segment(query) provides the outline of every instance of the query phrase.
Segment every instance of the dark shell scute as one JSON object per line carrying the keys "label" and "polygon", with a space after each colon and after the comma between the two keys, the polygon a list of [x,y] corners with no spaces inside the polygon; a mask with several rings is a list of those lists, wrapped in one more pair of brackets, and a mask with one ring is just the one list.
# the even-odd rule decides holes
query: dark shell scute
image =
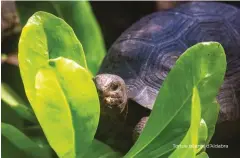
{"label": "dark shell scute", "polygon": [[[147,17],[141,20],[135,24],[126,31],[121,35],[117,42],[126,40],[131,39],[131,40],[144,41],[151,44],[157,44],[161,41],[165,41],[174,40],[173,37],[177,37],[181,36],[181,31],[178,30],[183,30],[188,29],[189,25],[193,24],[193,20],[191,19],[173,12],[159,12],[151,15],[152,18]],[[177,26],[174,24],[178,24]]]}
{"label": "dark shell scute", "polygon": [[240,31],[240,13],[239,9],[232,6],[217,2],[189,2],[169,11],[157,12],[143,18],[134,24],[121,35],[111,47],[101,66],[99,73],[110,73],[118,75],[123,78],[126,83],[128,91],[128,96],[136,102],[145,107],[151,109],[161,86],[168,73],[174,65],[179,56],[188,48],[200,42],[217,41],[223,45],[227,58],[227,70],[224,83],[218,96],[218,100],[221,106],[220,111],[220,121],[235,120],[240,117]]}
{"label": "dark shell scute", "polygon": [[187,3],[178,7],[174,9],[172,9],[176,12],[177,12],[188,15],[193,17],[210,16],[219,16],[228,18],[228,17],[237,12],[238,12],[238,10],[237,8],[230,5],[227,5],[223,3],[209,2],[193,2],[191,3]]}

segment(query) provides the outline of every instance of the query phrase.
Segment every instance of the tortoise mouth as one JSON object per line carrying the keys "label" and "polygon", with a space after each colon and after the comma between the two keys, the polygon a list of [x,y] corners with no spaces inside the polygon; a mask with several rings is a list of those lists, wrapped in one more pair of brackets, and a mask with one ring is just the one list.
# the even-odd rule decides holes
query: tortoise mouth
{"label": "tortoise mouth", "polygon": [[121,97],[106,96],[100,96],[101,103],[105,106],[111,109],[117,106],[122,103],[122,101]]}
{"label": "tortoise mouth", "polygon": [[116,116],[121,113],[123,109],[122,108],[121,106],[123,102],[121,97],[115,97],[107,95],[108,96],[99,96],[100,100],[101,110],[101,114],[104,115],[112,115]]}

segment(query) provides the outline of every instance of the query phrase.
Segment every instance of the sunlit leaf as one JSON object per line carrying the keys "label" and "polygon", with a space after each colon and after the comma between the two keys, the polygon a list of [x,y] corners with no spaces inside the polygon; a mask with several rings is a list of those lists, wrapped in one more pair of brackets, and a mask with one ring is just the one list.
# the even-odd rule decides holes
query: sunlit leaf
{"label": "sunlit leaf", "polygon": [[18,55],[21,74],[27,97],[32,105],[35,95],[36,91],[34,83],[34,79],[37,73],[41,67],[48,65],[48,60],[56,58],[62,56],[71,59],[76,62],[83,67],[87,68],[84,54],[83,49],[80,43],[76,37],[71,27],[67,23],[51,14],[43,12],[37,12],[29,19],[27,23],[24,27],[22,31],[19,43],[19,53]]}
{"label": "sunlit leaf", "polygon": [[88,66],[90,70],[93,74],[96,74],[103,58],[106,52],[103,39],[100,28],[94,15],[92,11],[90,3],[86,1],[34,1],[30,2],[26,1],[25,2],[21,1],[16,1],[17,9],[19,13],[21,24],[25,25],[29,17],[33,15],[36,11],[45,11],[51,13],[60,18],[64,19],[73,29],[77,37],[80,41],[82,43],[83,47],[85,53]]}
{"label": "sunlit leaf", "polygon": [[37,74],[35,83],[36,93],[36,98],[32,105],[32,106],[49,143],[58,155],[60,157],[72,158],[79,157],[88,149],[94,137],[98,124],[99,119],[100,107],[97,92],[91,76],[89,72],[75,62],[71,60],[60,57],[60,58],[50,60],[48,67],[40,69]]}
{"label": "sunlit leaf", "polygon": [[[191,111],[191,122],[190,127],[186,135],[182,141],[179,145],[179,148],[175,148],[177,149],[171,154],[170,158],[176,158],[180,156],[186,158],[190,157],[193,158],[196,156],[197,152],[198,141],[199,127],[199,123],[201,119],[201,105],[198,91],[196,87],[194,87],[193,90],[192,98]],[[186,147],[186,148],[184,147],[185,145]]]}
{"label": "sunlit leaf", "polygon": [[208,128],[204,120],[205,119],[201,119],[200,124],[198,136],[198,143],[199,147],[198,148],[198,152],[200,152],[203,148],[204,150],[205,146],[208,142],[207,143],[208,135]]}

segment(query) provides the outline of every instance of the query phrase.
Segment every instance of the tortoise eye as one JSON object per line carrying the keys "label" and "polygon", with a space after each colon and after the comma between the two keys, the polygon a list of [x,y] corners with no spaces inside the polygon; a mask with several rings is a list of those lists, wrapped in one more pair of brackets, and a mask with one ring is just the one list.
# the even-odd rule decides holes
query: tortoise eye
{"label": "tortoise eye", "polygon": [[116,91],[118,89],[119,85],[117,84],[112,84],[110,88],[111,88],[112,91]]}

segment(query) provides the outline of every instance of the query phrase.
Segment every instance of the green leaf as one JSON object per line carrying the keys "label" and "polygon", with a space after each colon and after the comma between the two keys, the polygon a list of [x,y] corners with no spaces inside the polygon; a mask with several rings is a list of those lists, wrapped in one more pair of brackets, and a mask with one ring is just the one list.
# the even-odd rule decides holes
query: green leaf
{"label": "green leaf", "polygon": [[55,1],[39,1],[29,2],[17,1],[16,3],[22,25],[26,24],[28,18],[38,11],[45,11],[53,14],[65,20],[73,29],[77,37],[82,44],[85,53],[88,66],[92,73],[95,75],[105,55],[106,50],[104,44],[104,42],[100,28],[90,6],[89,2],[85,1],[70,1],[62,2],[64,1],[59,2]]}
{"label": "green leaf", "polygon": [[[191,119],[191,100],[193,93],[193,89],[195,86],[199,93],[201,105],[202,114],[201,118],[204,119],[208,127],[209,131],[211,131],[211,127],[215,127],[215,122],[209,120],[214,120],[218,113],[216,109],[215,98],[222,83],[226,69],[226,57],[222,46],[216,42],[203,42],[195,45],[188,49],[180,56],[175,65],[169,73],[162,86],[148,121],[145,128],[137,141],[127,154],[126,157],[159,157],[166,154],[174,149],[173,145],[166,149],[164,146],[167,142],[172,142],[172,144],[179,144],[186,134],[189,128]],[[210,105],[215,107],[208,108],[209,104]],[[211,113],[211,115],[204,115],[207,113]]]}
{"label": "green leaf", "polygon": [[[24,125],[24,121],[20,118],[20,116],[16,114],[16,113],[11,107],[1,100],[1,121],[9,124],[13,125],[19,129],[22,129]],[[25,153],[10,142],[7,138],[3,136],[3,132],[2,130],[1,141],[1,152],[2,150],[1,157],[4,158],[28,158]]]}
{"label": "green leaf", "polygon": [[18,56],[20,69],[27,97],[32,105],[35,95],[36,91],[34,83],[34,79],[37,73],[41,67],[48,65],[48,60],[56,58],[60,56],[68,58],[73,60],[83,67],[87,68],[84,53],[81,45],[70,26],[61,19],[56,17],[51,14],[43,12],[37,12],[30,18],[25,26],[22,31],[19,43],[19,52]]}
{"label": "green leaf", "polygon": [[59,157],[73,158],[81,156],[88,148],[90,146],[95,134],[98,124],[99,119],[100,107],[97,92],[91,76],[89,72],[75,62],[71,60],[60,57],[59,58],[50,60],[48,67],[40,69],[37,74],[35,83],[36,91],[36,98],[32,105],[32,106],[49,143]]}
{"label": "green leaf", "polygon": [[[182,141],[179,145],[179,147],[171,154],[170,158],[174,158],[179,157],[180,154],[182,158],[183,157],[189,157],[194,158],[197,153],[198,140],[199,128],[199,123],[201,119],[201,105],[198,91],[196,87],[194,87],[193,90],[192,98],[191,113],[191,124],[189,129],[186,135]],[[186,146],[186,148],[184,148],[182,147]]]}
{"label": "green leaf", "polygon": [[2,76],[1,75],[2,82],[3,82],[7,84],[12,86],[11,87],[18,96],[24,101],[25,105],[29,105],[29,103],[25,92],[24,87],[21,76],[20,71],[18,66],[10,64],[2,64],[1,70]]}
{"label": "green leaf", "polygon": [[206,152],[202,152],[202,153],[196,156],[196,158],[209,158],[208,154]]}
{"label": "green leaf", "polygon": [[1,93],[2,91],[1,99],[14,110],[15,110],[18,115],[25,119],[34,123],[38,123],[37,122],[36,118],[34,114],[30,108],[22,104],[26,104],[24,102],[7,84],[3,83],[1,83]]}
{"label": "green leaf", "polygon": [[43,146],[44,148],[42,149],[43,155],[42,157],[47,158],[53,158],[53,154],[54,152],[48,143],[44,135],[40,135],[38,136],[30,136],[28,137],[37,144],[39,145],[37,146]]}
{"label": "green leaf", "polygon": [[202,118],[204,119],[207,126],[208,131],[206,143],[207,144],[209,143],[215,131],[215,126],[217,122],[219,112],[220,108],[220,106],[217,102],[216,99],[215,101],[211,103],[207,103],[206,102],[205,107],[202,111]]}
{"label": "green leaf", "polygon": [[[107,145],[96,139],[94,139],[86,152],[83,156],[83,158],[118,158],[122,157],[122,155],[118,152],[114,151],[112,148]],[[38,126],[29,127],[25,129],[24,128],[24,133],[27,133],[29,135],[33,135],[35,136],[30,138],[36,142],[38,142],[38,144],[42,143],[41,144],[46,146],[49,143],[45,141],[44,137],[35,137],[36,133],[41,133],[41,127],[37,125]]]}
{"label": "green leaf", "polygon": [[18,148],[13,144],[5,137],[2,134],[1,137],[1,158],[32,158],[32,156],[28,156],[23,150],[21,150]]}
{"label": "green leaf", "polygon": [[89,148],[87,152],[84,154],[83,158],[119,158],[123,156],[119,153],[115,151],[107,145],[95,139],[96,140],[93,140],[92,144]]}
{"label": "green leaf", "polygon": [[10,86],[5,83],[1,83],[1,93],[2,91],[1,99],[6,103],[14,106],[18,104],[25,104],[23,100],[18,96]]}
{"label": "green leaf", "polygon": [[44,157],[45,152],[42,152],[45,150],[45,146],[39,145],[38,144],[34,142],[20,131],[18,129],[11,125],[3,123],[1,123],[1,125],[2,135],[7,138],[10,142],[18,148],[24,151],[27,155],[40,158]]}
{"label": "green leaf", "polygon": [[201,118],[200,124],[198,136],[198,146],[199,144],[198,152],[199,152],[204,148],[205,148],[206,143],[207,145],[208,132],[208,128],[205,121],[202,119]]}

